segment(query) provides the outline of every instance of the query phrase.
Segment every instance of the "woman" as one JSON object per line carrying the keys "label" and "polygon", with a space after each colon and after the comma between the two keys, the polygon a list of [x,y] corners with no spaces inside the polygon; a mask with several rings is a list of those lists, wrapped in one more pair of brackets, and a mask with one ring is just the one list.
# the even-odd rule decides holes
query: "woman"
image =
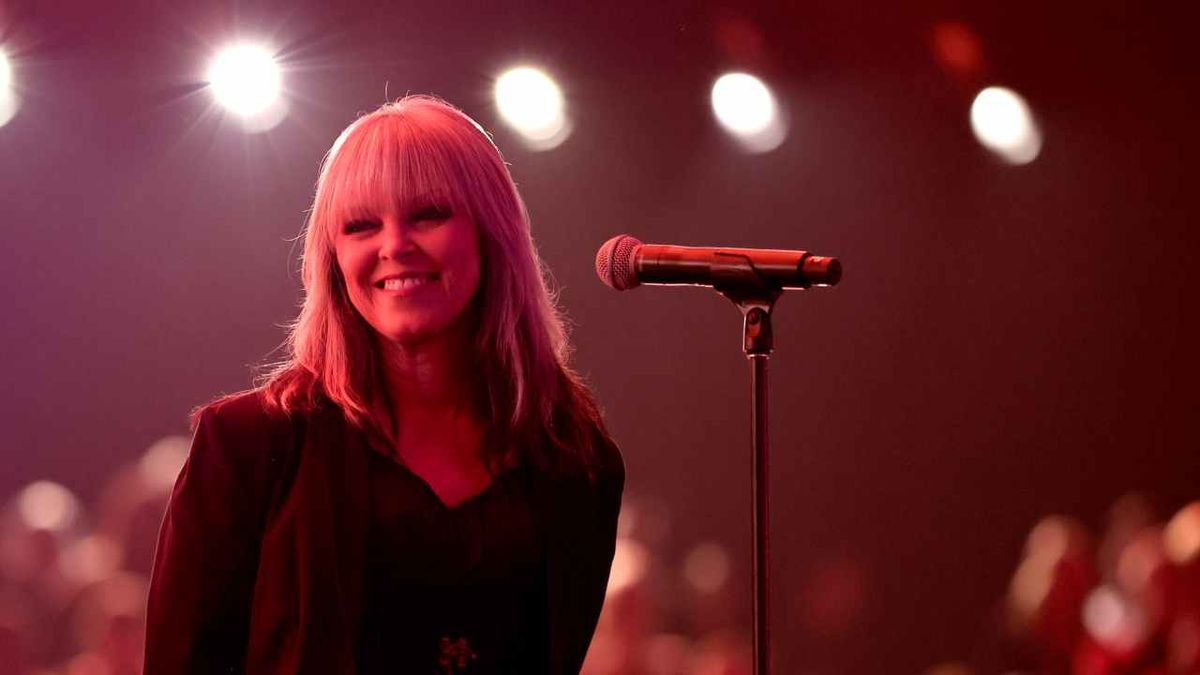
{"label": "woman", "polygon": [[304,304],[290,335],[290,355],[254,390],[221,399],[198,412],[192,452],[177,482],[160,534],[149,601],[146,673],[502,673],[578,673],[595,627],[611,563],[625,470],[590,393],[566,364],[567,343],[530,236],[528,218],[502,157],[483,130],[466,115],[438,99],[409,96],[358,119],[341,134],[323,163],[304,239]]}

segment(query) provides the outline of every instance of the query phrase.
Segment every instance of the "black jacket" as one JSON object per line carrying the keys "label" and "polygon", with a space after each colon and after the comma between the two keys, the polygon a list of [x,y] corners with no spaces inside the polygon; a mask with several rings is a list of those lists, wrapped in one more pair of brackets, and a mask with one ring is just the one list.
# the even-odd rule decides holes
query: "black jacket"
{"label": "black jacket", "polygon": [[[313,413],[288,418],[266,414],[257,393],[252,392],[219,402],[202,412],[186,465],[176,483],[160,533],[149,597],[145,675],[185,673],[310,674],[354,674],[363,607],[364,555],[369,516],[366,435],[350,426],[335,405],[327,404]],[[614,548],[624,473],[620,452],[608,442],[599,447],[597,476],[534,472],[532,500],[546,544],[548,642],[547,671],[550,675],[578,674],[604,599]]]}

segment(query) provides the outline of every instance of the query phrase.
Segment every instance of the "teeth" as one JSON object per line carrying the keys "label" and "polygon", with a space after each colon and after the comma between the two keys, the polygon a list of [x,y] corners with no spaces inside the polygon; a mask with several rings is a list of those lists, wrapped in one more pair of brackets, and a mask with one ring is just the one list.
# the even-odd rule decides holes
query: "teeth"
{"label": "teeth", "polygon": [[430,281],[431,277],[407,277],[405,278],[392,278],[385,281],[383,287],[387,290],[399,291],[412,289]]}

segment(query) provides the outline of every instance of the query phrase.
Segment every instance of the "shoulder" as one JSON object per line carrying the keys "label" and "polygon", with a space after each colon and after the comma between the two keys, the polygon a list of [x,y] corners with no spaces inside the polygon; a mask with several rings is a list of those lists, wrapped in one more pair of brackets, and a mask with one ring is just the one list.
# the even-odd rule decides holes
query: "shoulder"
{"label": "shoulder", "polygon": [[193,461],[215,461],[225,464],[240,465],[247,469],[279,461],[291,446],[296,423],[300,416],[272,409],[259,389],[255,389],[222,396],[198,408],[193,414],[194,435],[191,454]]}
{"label": "shoulder", "polygon": [[252,389],[221,396],[199,407],[195,414],[196,419],[219,419],[228,424],[251,427],[269,425],[273,416],[268,410],[265,397],[260,389]]}
{"label": "shoulder", "polygon": [[605,429],[598,429],[594,437],[593,445],[592,474],[597,485],[601,490],[621,490],[625,481],[625,466],[623,456],[617,444]]}
{"label": "shoulder", "polygon": [[195,409],[191,416],[193,427],[197,429],[205,425],[218,427],[238,435],[278,432],[314,416],[329,406],[327,401],[322,400],[314,410],[284,411],[279,406],[271,404],[263,389],[255,388],[221,396]]}
{"label": "shoulder", "polygon": [[582,463],[579,456],[572,454],[570,464],[559,464],[559,469],[551,474],[559,499],[568,502],[575,500],[591,503],[593,507],[602,506],[602,510],[607,511],[618,508],[625,483],[625,466],[622,454],[618,446],[603,427],[598,426],[589,433],[590,446],[586,455],[586,463]]}

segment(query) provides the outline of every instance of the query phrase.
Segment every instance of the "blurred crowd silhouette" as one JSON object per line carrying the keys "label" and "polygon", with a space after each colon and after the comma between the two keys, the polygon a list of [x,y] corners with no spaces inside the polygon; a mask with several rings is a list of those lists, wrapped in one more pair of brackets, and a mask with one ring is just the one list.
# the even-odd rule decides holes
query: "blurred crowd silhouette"
{"label": "blurred crowd silhouette", "polygon": [[927,675],[954,675],[1039,673],[1081,675],[1192,675],[1200,673],[1200,501],[1190,502],[1163,522],[1146,496],[1134,493],[1119,498],[1109,511],[1104,530],[1096,536],[1075,518],[1061,515],[1046,516],[1033,527],[994,622],[994,629],[974,662],[947,663],[927,670]]}
{"label": "blurred crowd silhouette", "polygon": [[[927,669],[926,675],[963,675],[1039,673],[1079,675],[1200,673],[1200,501],[1190,503],[1164,521],[1142,495],[1130,494],[1115,502],[1099,537],[1070,516],[1050,515],[1033,526],[1017,565],[992,627],[970,662],[950,662]],[[0,671],[17,675],[135,675],[141,672],[146,593],[157,531],[169,494],[190,446],[187,437],[167,437],[152,446],[136,463],[116,469],[88,509],[66,488],[50,481],[33,482],[8,499],[0,516]],[[671,514],[658,500],[626,495],[606,602],[583,675],[751,675],[751,649],[745,592],[729,549],[719,542],[672,542]],[[833,621],[869,602],[852,578],[822,575],[824,593],[806,596],[823,622]],[[819,631],[823,627],[806,623],[797,629]]]}
{"label": "blurred crowd silhouette", "polygon": [[118,468],[102,479],[104,486],[90,509],[65,487],[47,480],[31,483],[6,502],[0,521],[0,670],[17,675],[129,675],[141,672],[146,596],[156,537],[171,489],[189,450],[189,439],[169,436],[154,444],[136,463]]}

